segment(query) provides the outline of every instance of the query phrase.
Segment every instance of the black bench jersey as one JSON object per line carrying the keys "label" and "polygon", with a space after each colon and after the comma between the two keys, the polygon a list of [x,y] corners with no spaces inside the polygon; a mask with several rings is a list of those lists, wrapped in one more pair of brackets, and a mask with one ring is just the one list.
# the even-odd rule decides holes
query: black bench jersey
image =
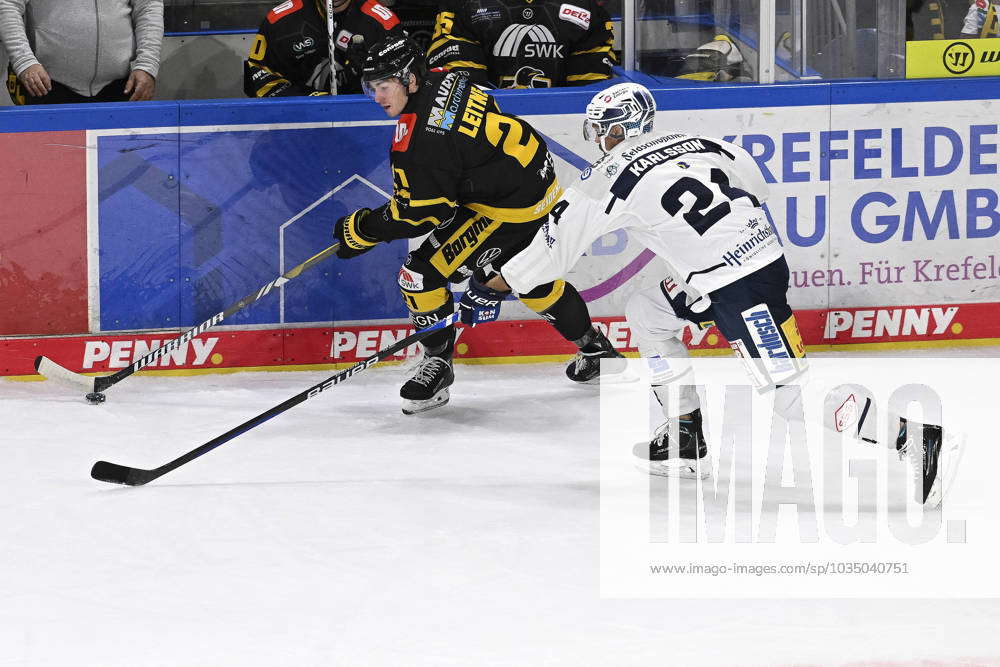
{"label": "black bench jersey", "polygon": [[575,0],[571,3],[558,0],[444,0],[428,54],[428,66],[468,72],[474,82],[505,88],[545,87],[581,85],[609,78],[614,63],[612,23],[608,14],[596,0]]}
{"label": "black bench jersey", "polygon": [[[244,66],[244,93],[250,97],[265,97],[324,94],[329,92],[330,70],[325,0],[287,0],[269,11],[262,22]],[[361,93],[360,78],[355,69],[359,70],[365,54],[349,50],[353,34],[361,34],[369,47],[389,35],[403,34],[399,20],[393,12],[376,0],[354,0],[349,8],[334,17],[339,94]]]}

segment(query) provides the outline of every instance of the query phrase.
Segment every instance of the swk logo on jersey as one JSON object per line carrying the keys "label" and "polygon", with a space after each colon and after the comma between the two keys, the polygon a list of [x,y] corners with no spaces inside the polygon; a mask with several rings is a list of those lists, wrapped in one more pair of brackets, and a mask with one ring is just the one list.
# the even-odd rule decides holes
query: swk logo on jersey
{"label": "swk logo on jersey", "polygon": [[493,55],[497,57],[515,57],[522,55],[527,57],[548,58],[564,58],[564,45],[558,43],[549,28],[543,25],[512,24],[504,30],[494,45]]}
{"label": "swk logo on jersey", "polygon": [[424,287],[424,282],[423,275],[404,266],[400,270],[398,276],[398,283],[402,289],[413,292],[423,291]]}
{"label": "swk logo on jersey", "polygon": [[396,125],[393,139],[392,150],[403,152],[407,150],[414,127],[416,123],[416,114],[412,113],[400,115]]}

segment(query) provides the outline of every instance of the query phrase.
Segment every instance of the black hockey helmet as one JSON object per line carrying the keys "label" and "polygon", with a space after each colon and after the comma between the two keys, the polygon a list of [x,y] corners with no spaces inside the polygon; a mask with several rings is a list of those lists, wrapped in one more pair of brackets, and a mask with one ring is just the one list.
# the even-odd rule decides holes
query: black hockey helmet
{"label": "black hockey helmet", "polygon": [[408,37],[393,36],[382,40],[370,48],[363,64],[361,76],[364,90],[369,96],[373,96],[373,92],[369,84],[394,77],[399,78],[404,87],[408,85],[413,75],[422,81],[426,73],[425,55],[416,42]]}

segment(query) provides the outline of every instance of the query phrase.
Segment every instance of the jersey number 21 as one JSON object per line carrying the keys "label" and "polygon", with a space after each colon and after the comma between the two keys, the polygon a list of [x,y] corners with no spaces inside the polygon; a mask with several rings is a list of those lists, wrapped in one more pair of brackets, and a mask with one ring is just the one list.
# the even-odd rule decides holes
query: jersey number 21
{"label": "jersey number 21", "polygon": [[[731,213],[730,201],[724,201],[710,208],[716,197],[716,193],[707,185],[701,181],[691,177],[682,177],[669,187],[661,198],[661,205],[671,216],[676,216],[684,206],[681,197],[687,192],[696,198],[688,211],[683,214],[684,220],[700,235],[704,235],[712,226]],[[756,202],[754,197],[745,191],[731,186],[728,177],[721,169],[713,168],[710,172],[711,182],[717,185],[722,195],[732,201],[745,196]]]}

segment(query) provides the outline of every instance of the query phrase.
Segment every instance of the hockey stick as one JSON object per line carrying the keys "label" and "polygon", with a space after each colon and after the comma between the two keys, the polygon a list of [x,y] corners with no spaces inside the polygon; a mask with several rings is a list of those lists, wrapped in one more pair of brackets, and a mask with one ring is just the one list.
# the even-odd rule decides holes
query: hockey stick
{"label": "hockey stick", "polygon": [[309,388],[185,454],[157,468],[149,470],[129,467],[104,461],[97,461],[92,468],[91,475],[94,479],[105,482],[135,486],[143,485],[207,453],[242,434],[299,404],[340,383],[349,379],[373,365],[421,340],[431,333],[446,327],[457,321],[460,315],[457,311],[448,317],[403,339],[367,358]]}
{"label": "hockey stick", "polygon": [[44,377],[75,387],[88,392],[102,392],[129,376],[177,349],[202,333],[238,311],[267,295],[273,289],[281,286],[311,267],[334,254],[339,247],[339,242],[336,242],[265,285],[261,288],[174,339],[153,350],[130,365],[108,376],[90,377],[71,371],[43,355],[36,358],[34,365],[37,372]]}
{"label": "hockey stick", "polygon": [[336,65],[335,61],[336,51],[335,35],[334,6],[334,0],[326,0],[327,23],[328,37],[328,51],[330,62],[330,73],[331,77],[330,84],[330,94],[334,96],[338,95],[338,89],[336,77]]}

